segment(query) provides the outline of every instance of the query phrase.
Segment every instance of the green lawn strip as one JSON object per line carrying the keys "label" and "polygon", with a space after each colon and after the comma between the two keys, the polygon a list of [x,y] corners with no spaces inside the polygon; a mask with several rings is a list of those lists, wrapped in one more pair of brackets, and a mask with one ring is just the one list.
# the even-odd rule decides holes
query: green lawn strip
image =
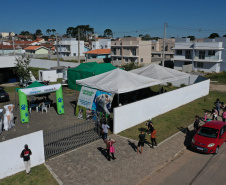
{"label": "green lawn strip", "polygon": [[7,93],[14,92],[15,92],[16,87],[17,88],[21,88],[21,86],[17,85],[19,86],[8,86],[6,87],[5,85],[4,89]]}
{"label": "green lawn strip", "polygon": [[223,72],[217,73],[208,73],[204,76],[207,78],[208,78],[213,81],[217,81],[218,84],[226,84],[226,73],[224,70]]}
{"label": "green lawn strip", "polygon": [[[195,115],[199,115],[200,117],[204,117],[204,109],[211,111],[217,98],[221,101],[226,102],[226,98],[225,93],[222,92],[212,91],[211,90],[210,94],[204,97],[198,99],[192,102],[170,111],[164,114],[158,116],[152,119],[154,126],[157,131],[156,138],[158,143],[159,143],[164,140],[176,133],[180,130],[187,127],[188,126],[194,122],[195,116]],[[137,140],[141,129],[145,129],[146,132],[146,129],[145,122],[143,122],[133,127],[119,133],[119,135],[129,138]],[[150,143],[150,138],[147,134],[146,138]]]}
{"label": "green lawn strip", "polygon": [[44,164],[31,168],[31,174],[27,176],[25,172],[26,171],[20,172],[18,173],[9,177],[0,180],[0,184],[3,185],[41,185],[55,185],[59,184],[57,182],[47,169]]}

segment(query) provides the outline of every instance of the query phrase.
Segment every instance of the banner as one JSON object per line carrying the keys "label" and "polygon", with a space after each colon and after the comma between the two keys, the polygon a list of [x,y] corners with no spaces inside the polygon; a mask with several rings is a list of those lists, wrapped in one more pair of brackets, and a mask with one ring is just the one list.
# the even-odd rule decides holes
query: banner
{"label": "banner", "polygon": [[[82,115],[82,111],[87,113],[86,118],[86,119],[91,118],[95,116],[96,112],[100,112],[108,114],[110,114],[112,101],[113,99],[113,94],[106,92],[93,89],[86,87],[83,86],[80,92],[78,101],[76,109],[76,116],[78,116],[80,111],[80,115]],[[80,118],[83,116],[79,116]],[[83,109],[81,108],[82,106],[83,108]]]}

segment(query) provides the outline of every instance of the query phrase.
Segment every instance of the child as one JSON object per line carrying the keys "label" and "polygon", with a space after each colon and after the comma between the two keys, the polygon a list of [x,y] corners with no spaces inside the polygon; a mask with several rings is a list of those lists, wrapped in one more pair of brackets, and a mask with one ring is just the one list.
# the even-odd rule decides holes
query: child
{"label": "child", "polygon": [[154,143],[156,147],[157,145],[156,138],[156,134],[157,132],[153,126],[153,129],[151,133],[151,136],[152,148],[154,148]]}
{"label": "child", "polygon": [[226,120],[226,110],[224,108],[223,110],[222,119],[224,123]]}
{"label": "child", "polygon": [[204,115],[204,122],[208,121],[207,120],[207,112],[205,112]]}
{"label": "child", "polygon": [[217,120],[218,112],[216,109],[212,109],[212,120],[215,120],[213,119]]}

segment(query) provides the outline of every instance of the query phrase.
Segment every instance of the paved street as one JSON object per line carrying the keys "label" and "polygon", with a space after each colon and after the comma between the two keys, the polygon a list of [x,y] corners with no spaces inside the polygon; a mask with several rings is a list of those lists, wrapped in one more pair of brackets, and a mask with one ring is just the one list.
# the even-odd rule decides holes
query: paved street
{"label": "paved street", "polygon": [[143,180],[139,185],[151,185],[149,184],[156,185],[199,185],[203,184],[208,185],[212,185],[225,184],[225,177],[226,155],[226,143],[220,149],[218,155],[206,154],[199,153],[189,150],[185,149],[175,160],[160,170],[157,171]]}

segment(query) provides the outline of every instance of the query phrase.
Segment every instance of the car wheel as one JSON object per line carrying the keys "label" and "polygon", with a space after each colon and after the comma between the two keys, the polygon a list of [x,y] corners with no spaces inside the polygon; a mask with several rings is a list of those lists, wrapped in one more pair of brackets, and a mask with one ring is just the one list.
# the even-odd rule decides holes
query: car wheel
{"label": "car wheel", "polygon": [[219,146],[217,146],[217,147],[214,154],[217,154],[219,150]]}

